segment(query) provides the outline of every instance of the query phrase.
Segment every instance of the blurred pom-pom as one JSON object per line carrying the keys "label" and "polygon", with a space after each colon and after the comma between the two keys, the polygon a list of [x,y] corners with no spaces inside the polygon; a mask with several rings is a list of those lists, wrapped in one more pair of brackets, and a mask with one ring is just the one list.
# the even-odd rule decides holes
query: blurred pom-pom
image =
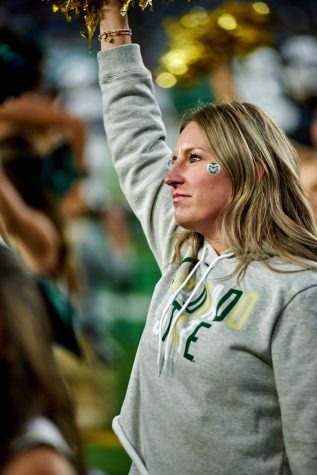
{"label": "blurred pom-pom", "polygon": [[[52,4],[52,9],[54,13],[59,11],[64,15],[67,21],[71,21],[72,17],[76,17],[83,16],[86,27],[86,31],[81,32],[81,35],[90,43],[94,35],[99,22],[99,18],[98,11],[101,4],[100,0],[49,0]],[[138,6],[143,10],[148,7],[153,11],[153,0],[122,0],[121,14],[125,15],[130,7]],[[174,1],[172,0],[164,0],[167,1]]]}
{"label": "blurred pom-pom", "polygon": [[89,44],[90,43],[95,33],[99,20],[98,15],[98,11],[100,4],[99,0],[51,0],[52,6],[52,10],[54,13],[61,12],[65,17],[68,22],[71,21],[72,17],[79,18],[77,17],[83,16],[86,28],[86,31],[81,32],[81,35],[88,40]]}
{"label": "blurred pom-pom", "polygon": [[175,86],[191,86],[200,78],[210,73],[221,64],[229,61],[233,57],[246,55],[258,47],[272,43],[272,35],[269,25],[269,6],[263,2],[246,3],[238,2],[224,4],[218,8],[208,11],[201,7],[195,7],[190,12],[179,17],[167,19],[164,24],[166,33],[169,39],[168,51],[161,57],[155,76],[157,84],[161,87],[168,88]]}

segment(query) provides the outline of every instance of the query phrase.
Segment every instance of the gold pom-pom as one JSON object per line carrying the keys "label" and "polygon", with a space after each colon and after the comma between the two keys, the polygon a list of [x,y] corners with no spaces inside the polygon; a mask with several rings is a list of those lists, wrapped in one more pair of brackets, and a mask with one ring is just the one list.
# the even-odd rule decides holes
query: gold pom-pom
{"label": "gold pom-pom", "polygon": [[234,56],[246,55],[258,47],[272,42],[272,34],[269,27],[269,7],[263,2],[246,3],[234,2],[225,4],[214,10],[208,11],[201,7],[194,8],[188,13],[176,18],[167,19],[164,24],[166,33],[169,38],[169,45],[168,50],[160,59],[159,66],[156,72],[156,81],[159,86],[167,88],[177,85],[182,86],[191,86],[201,77],[210,73],[221,64],[227,62]]}
{"label": "gold pom-pom", "polygon": [[[89,45],[94,35],[99,22],[99,16],[98,12],[100,5],[100,0],[48,0],[52,2],[52,9],[54,13],[61,12],[65,17],[67,21],[71,21],[72,17],[76,17],[83,16],[87,31],[81,32],[81,35],[88,40]],[[152,0],[122,0],[121,14],[125,15],[130,7],[138,6],[143,10],[147,7],[149,7],[151,11],[153,8],[153,4]]]}

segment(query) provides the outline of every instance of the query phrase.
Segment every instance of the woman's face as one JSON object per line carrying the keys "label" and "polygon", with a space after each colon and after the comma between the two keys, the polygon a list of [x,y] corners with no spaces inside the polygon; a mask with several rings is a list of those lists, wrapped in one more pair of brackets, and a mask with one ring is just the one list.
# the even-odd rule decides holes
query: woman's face
{"label": "woman's face", "polygon": [[217,173],[213,174],[208,171],[208,164],[218,162],[217,157],[212,154],[207,145],[202,132],[196,122],[189,122],[180,135],[173,155],[172,166],[165,179],[165,183],[171,187],[173,201],[174,205],[176,222],[183,227],[192,231],[198,232],[205,236],[212,244],[217,237],[215,234],[214,227],[215,220],[224,207],[227,202],[232,190],[231,182],[227,173],[221,168]]}

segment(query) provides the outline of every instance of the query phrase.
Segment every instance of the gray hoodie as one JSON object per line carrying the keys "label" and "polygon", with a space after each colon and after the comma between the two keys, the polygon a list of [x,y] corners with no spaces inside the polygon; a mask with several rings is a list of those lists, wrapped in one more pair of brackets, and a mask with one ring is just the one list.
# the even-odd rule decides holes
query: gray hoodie
{"label": "gray hoodie", "polygon": [[[219,257],[209,243],[205,241],[197,263],[193,262],[188,248],[184,248],[183,263],[176,269],[171,263],[174,247],[175,225],[170,191],[163,182],[171,152],[165,141],[165,131],[158,106],[153,96],[151,76],[142,63],[138,45],[133,44],[118,47],[98,54],[107,138],[122,188],[133,210],[139,219],[163,275],[156,285],[120,415],[115,418],[112,426],[133,461],[130,474],[174,475],[317,475],[317,273],[310,271],[280,273],[270,270],[259,262],[252,262],[240,282],[234,277],[229,277],[238,259],[228,251]],[[277,261],[271,263],[280,271],[298,270],[293,266]]]}

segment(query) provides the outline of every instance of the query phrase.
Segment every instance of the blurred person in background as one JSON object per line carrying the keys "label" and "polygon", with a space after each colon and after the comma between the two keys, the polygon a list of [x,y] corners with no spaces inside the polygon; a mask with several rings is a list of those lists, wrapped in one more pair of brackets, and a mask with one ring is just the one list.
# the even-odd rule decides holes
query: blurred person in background
{"label": "blurred person in background", "polygon": [[71,243],[66,237],[65,226],[66,218],[63,211],[63,201],[76,187],[78,180],[85,174],[84,149],[86,137],[86,124],[81,120],[71,115],[62,107],[58,105],[42,91],[43,53],[35,41],[6,27],[1,27],[0,32],[0,72],[2,77],[0,115],[0,155],[2,164],[0,171],[0,205],[1,231],[5,240],[20,254],[37,279],[39,287],[47,304],[54,329],[54,340],[77,355],[81,352],[75,333],[76,303],[80,293],[80,277]]}
{"label": "blurred person in background", "polygon": [[0,429],[0,475],[84,475],[86,471],[82,460],[80,438],[76,424],[74,403],[69,392],[56,367],[50,344],[50,327],[46,311],[33,277],[14,253],[5,244],[0,244],[0,373],[1,380],[0,403],[1,420]]}

